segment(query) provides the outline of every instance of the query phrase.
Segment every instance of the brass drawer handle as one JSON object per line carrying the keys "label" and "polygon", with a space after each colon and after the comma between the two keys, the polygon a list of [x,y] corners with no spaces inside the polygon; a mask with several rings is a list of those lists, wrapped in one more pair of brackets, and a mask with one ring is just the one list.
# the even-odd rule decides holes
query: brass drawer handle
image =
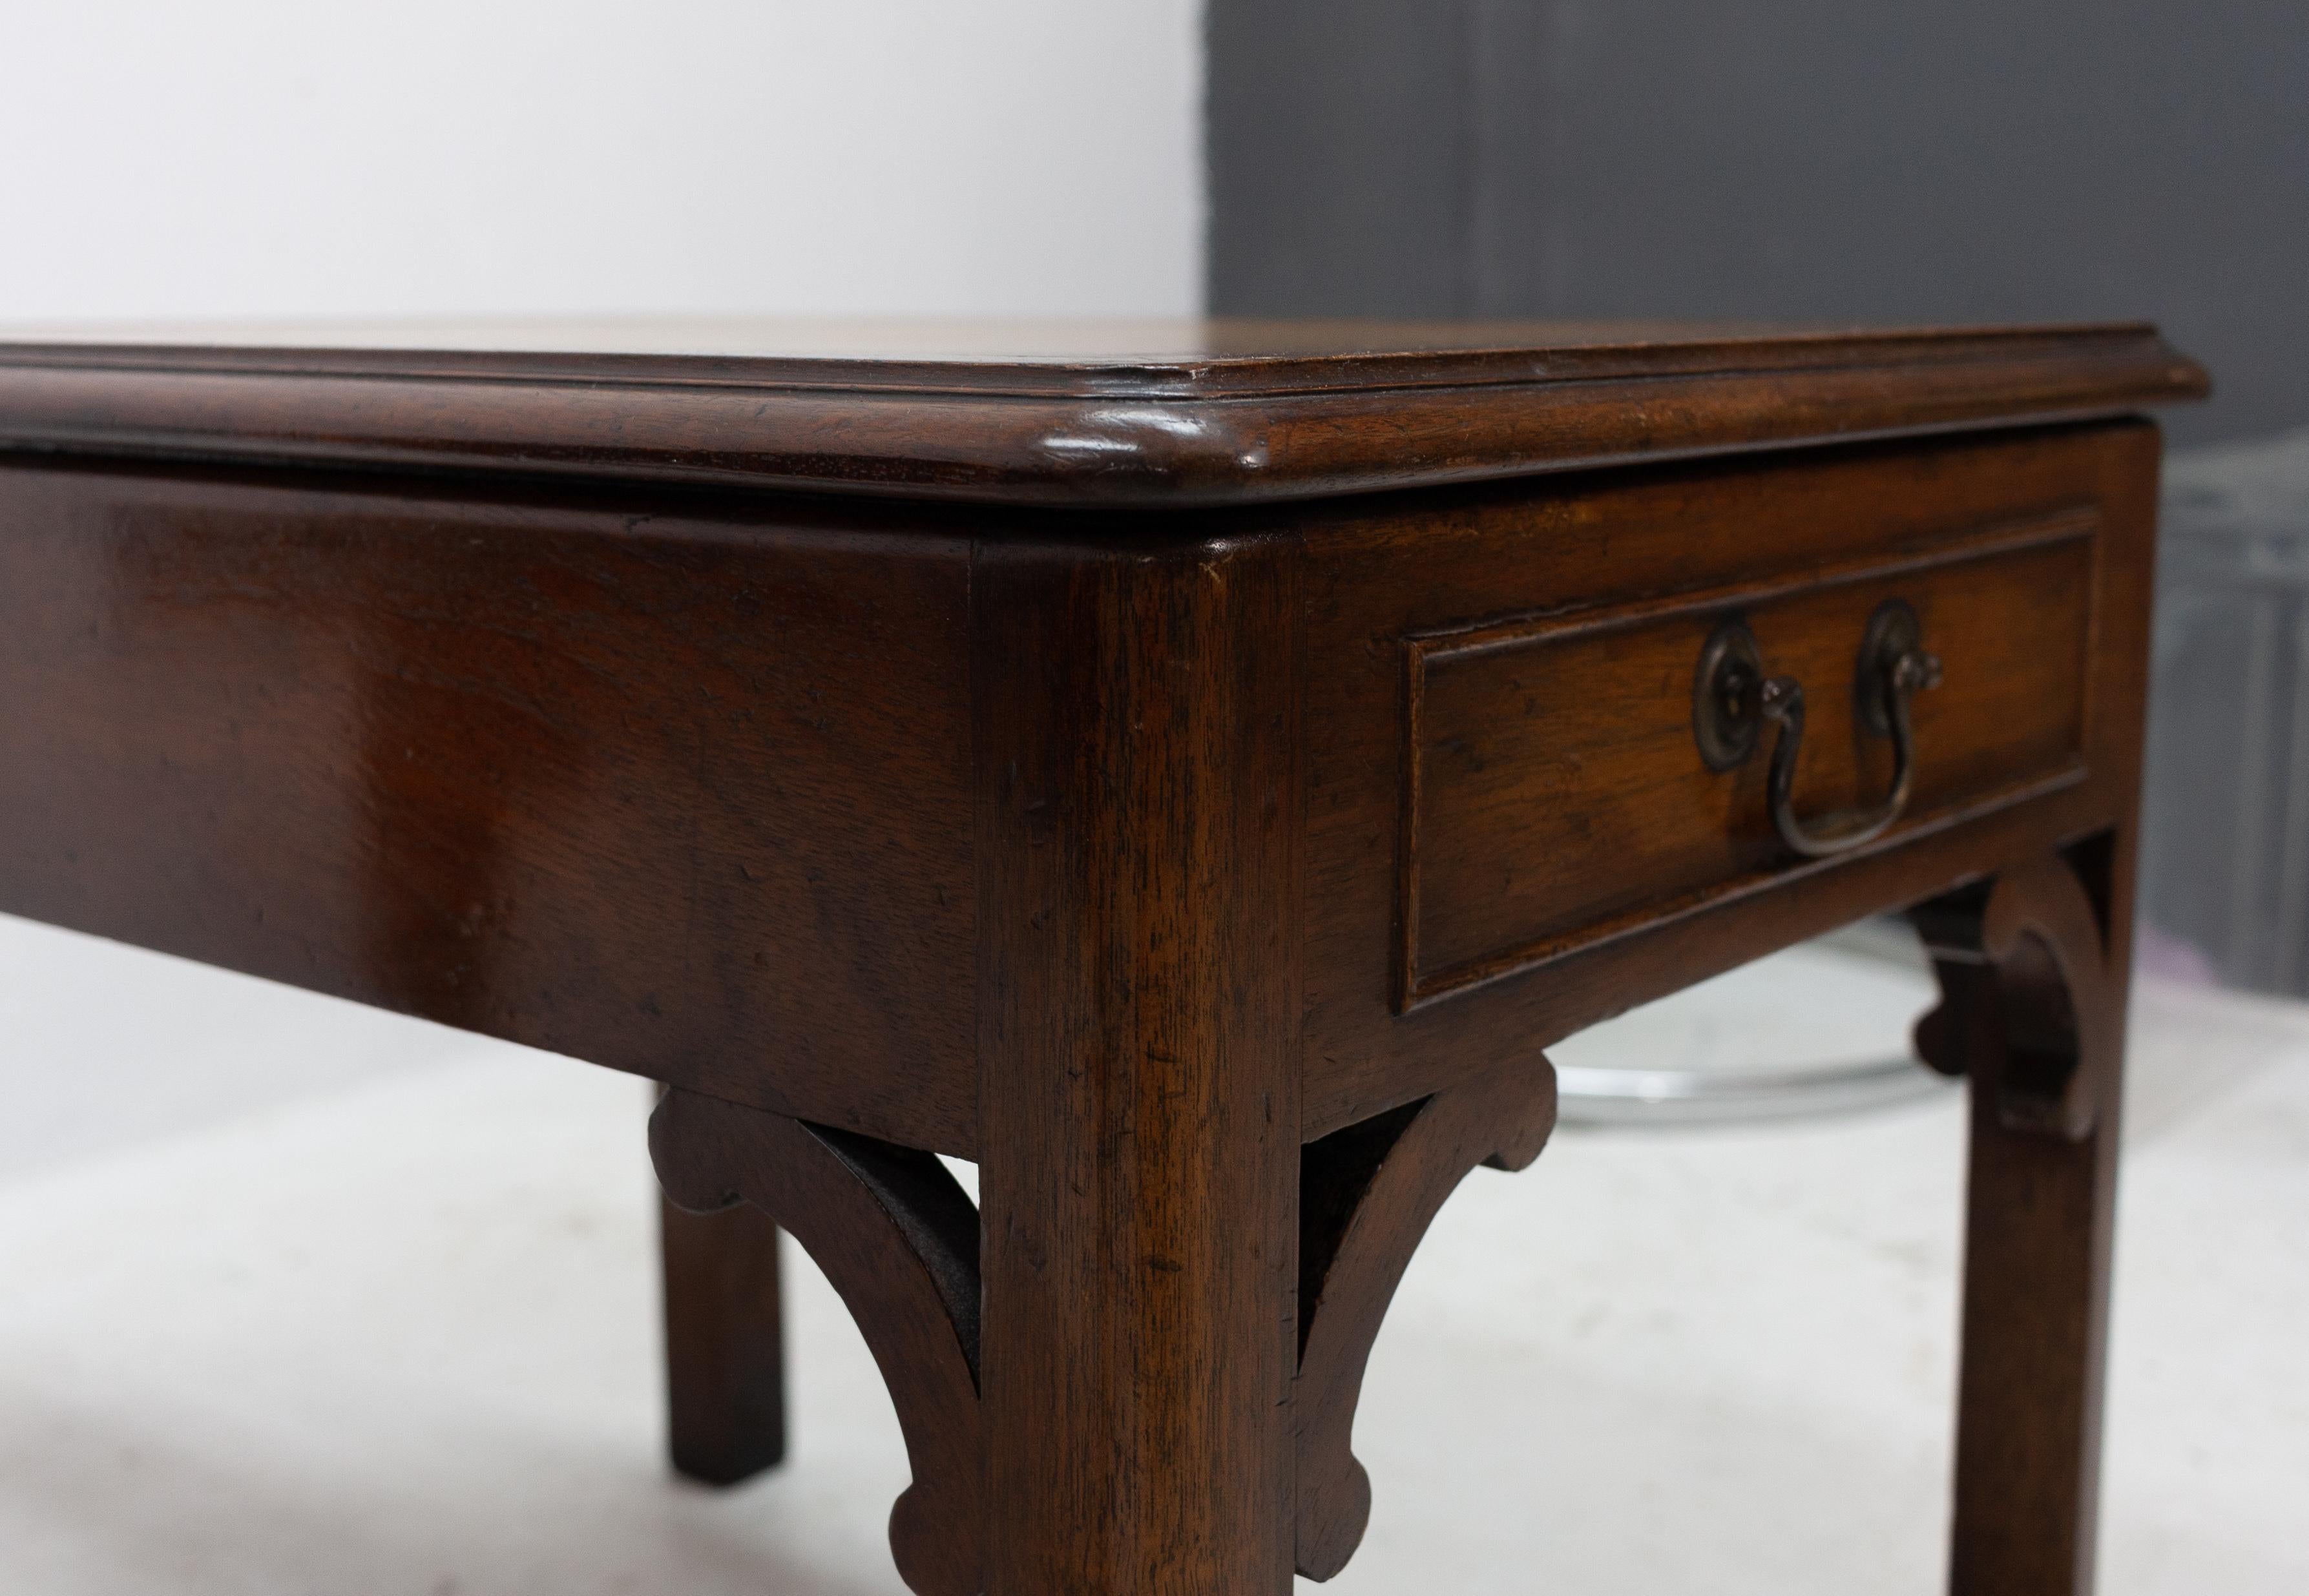
{"label": "brass drawer handle", "polygon": [[1805,858],[1826,858],[1862,846],[1884,833],[1904,812],[1913,786],[1915,755],[1909,705],[1913,694],[1941,684],[1941,662],[1921,645],[1920,625],[1911,606],[1893,600],[1879,607],[1868,625],[1857,658],[1854,696],[1864,727],[1893,741],[1894,773],[1889,796],[1874,811],[1823,831],[1812,830],[1795,815],[1792,792],[1804,732],[1804,692],[1794,677],[1763,677],[1757,644],[1744,623],[1734,620],[1718,628],[1703,651],[1695,694],[1694,730],[1702,757],[1713,770],[1728,770],[1751,755],[1762,720],[1778,724],[1769,778],[1769,807],[1776,831],[1786,847]]}

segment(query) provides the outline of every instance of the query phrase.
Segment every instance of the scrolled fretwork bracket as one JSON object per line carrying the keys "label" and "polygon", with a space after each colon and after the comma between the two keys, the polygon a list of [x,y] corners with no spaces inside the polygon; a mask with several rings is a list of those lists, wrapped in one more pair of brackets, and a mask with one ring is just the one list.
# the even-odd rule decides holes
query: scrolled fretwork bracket
{"label": "scrolled fretwork bracket", "polygon": [[1409,1260],[1441,1206],[1466,1174],[1479,1164],[1513,1171],[1527,1167],[1541,1152],[1556,1120],[1557,1093],[1552,1065],[1500,1071],[1365,1120],[1307,1145],[1302,1153],[1299,1311],[1300,1359],[1293,1402],[1297,1415],[1295,1545],[1298,1572],[1325,1581],[1343,1570],[1363,1537],[1371,1505],[1370,1479],[1351,1448],[1353,1423],[1370,1352]]}
{"label": "scrolled fretwork bracket", "polygon": [[764,1211],[808,1250],[851,1310],[883,1375],[900,1419],[913,1479],[891,1512],[890,1541],[901,1575],[918,1596],[975,1596],[982,1588],[981,1419],[979,1402],[979,1221],[970,1197],[934,1156],[677,1089],[666,1094],[651,1118],[650,1147],[661,1186],[675,1206],[704,1213],[746,1203]]}
{"label": "scrolled fretwork bracket", "polygon": [[1924,1062],[1945,1074],[1971,1076],[1976,1091],[1990,1092],[1997,1122],[2006,1129],[2079,1143],[2091,1136],[2115,1088],[2123,1043],[2123,1014],[2109,962],[2107,931],[2082,880],[2064,858],[2047,856],[1993,879],[1917,906],[1909,915],[1933,959],[1942,1002],[1918,1022],[1915,1042]]}

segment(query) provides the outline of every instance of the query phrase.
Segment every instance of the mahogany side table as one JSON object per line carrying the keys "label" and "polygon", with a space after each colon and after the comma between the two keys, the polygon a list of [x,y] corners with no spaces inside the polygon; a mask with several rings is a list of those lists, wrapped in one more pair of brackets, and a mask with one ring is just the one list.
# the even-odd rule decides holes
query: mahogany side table
{"label": "mahogany side table", "polygon": [[[1932,1066],[1971,1078],[1972,1129],[1951,1582],[1959,1592],[2065,1596],[2088,1589],[2159,441],[2141,410],[2204,392],[2204,375],[2140,325],[1913,332],[1220,324],[1049,328],[577,325],[0,345],[0,909],[536,1046],[666,1083],[650,1137],[665,1192],[674,1455],[689,1472],[727,1480],[775,1461],[783,1445],[774,1220],[819,1261],[859,1320],[897,1406],[914,1478],[891,1515],[899,1569],[922,1596],[1276,1592],[1343,1567],[1363,1531],[1370,1485],[1348,1444],[1366,1357],[1412,1248],[1466,1171],[1536,1158],[1554,1117],[1549,1045],[1591,1022],[1867,913],[1906,909],[1933,953],[1944,999],[1917,1037]],[[976,1206],[933,1154],[978,1161]]]}

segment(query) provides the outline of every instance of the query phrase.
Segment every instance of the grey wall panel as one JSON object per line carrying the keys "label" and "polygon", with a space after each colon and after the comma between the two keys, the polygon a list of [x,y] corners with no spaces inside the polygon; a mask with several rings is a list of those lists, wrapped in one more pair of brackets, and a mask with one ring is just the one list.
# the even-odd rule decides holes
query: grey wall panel
{"label": "grey wall panel", "polygon": [[1354,0],[1210,0],[1206,13],[1211,220],[1209,245],[1213,308],[1230,314],[1453,315],[1461,313],[1468,222],[1465,177],[1469,125],[1461,0],[1423,5]]}
{"label": "grey wall panel", "polygon": [[1210,0],[1211,304],[1221,313],[1706,316],[1889,323],[2150,316],[2216,370],[2217,401],[2171,418],[2178,441],[2256,434],[2309,420],[2309,10],[2304,0],[2203,0],[2202,4],[1803,0]]}

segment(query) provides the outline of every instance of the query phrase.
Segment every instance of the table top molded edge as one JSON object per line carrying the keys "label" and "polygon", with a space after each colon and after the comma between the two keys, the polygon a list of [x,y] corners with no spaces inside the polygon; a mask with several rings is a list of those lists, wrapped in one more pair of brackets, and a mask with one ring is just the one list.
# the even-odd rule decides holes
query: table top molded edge
{"label": "table top molded edge", "polygon": [[1463,347],[1306,349],[1120,359],[867,359],[66,341],[0,343],[0,452],[607,479],[934,500],[1148,508],[1309,498],[1760,449],[2112,417],[2205,394],[2207,375],[2142,323],[2057,327],[1803,332],[1646,330],[1644,337],[1548,344],[1463,337]]}

